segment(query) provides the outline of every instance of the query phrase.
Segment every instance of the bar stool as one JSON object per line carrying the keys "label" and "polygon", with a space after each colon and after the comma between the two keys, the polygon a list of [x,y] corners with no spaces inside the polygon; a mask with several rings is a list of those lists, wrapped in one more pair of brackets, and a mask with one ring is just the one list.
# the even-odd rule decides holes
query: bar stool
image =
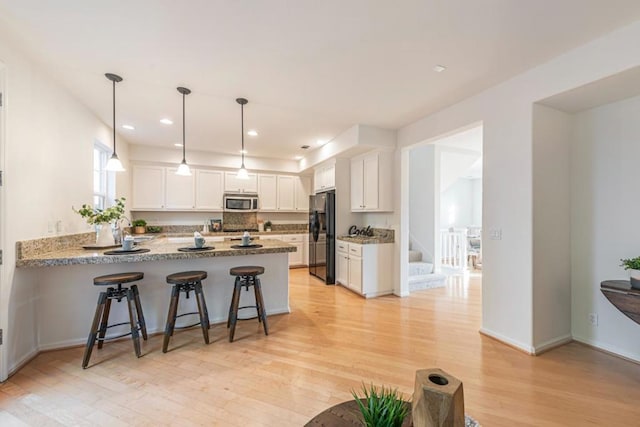
{"label": "bar stool", "polygon": [[[210,327],[208,312],[202,288],[201,281],[207,278],[207,271],[188,271],[171,274],[166,277],[166,282],[173,285],[171,299],[164,335],[163,347],[162,349],[163,353],[167,353],[170,338],[173,334],[175,329],[183,329],[190,328],[197,325],[201,325],[205,343],[209,345],[209,335],[208,331]],[[180,292],[185,292],[187,300],[191,291],[195,293],[198,311],[177,315]],[[176,319],[181,316],[199,314],[200,321],[187,326],[175,327]]]}
{"label": "bar stool", "polygon": [[[146,325],[142,309],[137,285],[133,285],[129,288],[123,287],[122,284],[138,281],[145,277],[143,272],[128,272],[100,276],[93,279],[94,286],[109,286],[106,291],[100,293],[91,329],[86,346],[82,364],[83,369],[87,367],[96,341],[98,342],[98,349],[102,348],[104,341],[111,340],[131,335],[136,356],[141,357],[139,333],[140,330],[144,340],[147,340],[147,334]],[[119,302],[126,297],[129,317],[129,322],[125,322],[109,325],[108,321],[112,300]],[[130,324],[130,332],[116,336],[105,338],[107,328]]]}
{"label": "bar stool", "polygon": [[[264,309],[264,303],[261,288],[260,280],[257,276],[263,274],[265,270],[263,266],[238,266],[230,269],[230,275],[236,276],[234,285],[234,289],[228,316],[227,328],[230,328],[229,335],[229,341],[232,342],[234,337],[237,320],[248,320],[256,318],[238,319],[238,311],[247,308],[255,308],[257,311],[257,318],[263,325],[265,335],[268,335],[268,329],[266,313]],[[250,286],[253,286],[255,295],[255,305],[239,307],[240,293],[243,285],[248,292]]]}

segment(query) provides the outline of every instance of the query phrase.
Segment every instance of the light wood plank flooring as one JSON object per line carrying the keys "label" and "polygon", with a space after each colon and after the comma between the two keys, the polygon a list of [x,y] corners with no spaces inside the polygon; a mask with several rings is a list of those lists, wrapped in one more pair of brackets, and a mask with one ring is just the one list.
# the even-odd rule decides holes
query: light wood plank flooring
{"label": "light wood plank flooring", "polygon": [[479,334],[481,293],[480,279],[452,280],[446,288],[420,291],[403,300],[394,296],[365,300],[341,287],[327,286],[309,276],[306,270],[291,270],[291,314],[269,317],[271,336],[263,336],[257,321],[239,322],[234,343],[228,343],[226,325],[214,325],[211,330],[212,343],[205,347],[199,329],[175,332],[168,354],[161,353],[162,336],[153,336],[143,347],[144,356],[136,360],[129,340],[106,344],[102,350],[95,350],[88,370],[81,370],[82,347],[43,353],[0,386],[0,426],[102,425],[107,426],[211,425],[232,426],[300,426],[328,407],[351,398],[350,390],[360,388],[362,382],[394,386],[410,398],[416,369],[438,366],[463,381],[466,411],[485,426],[640,426],[640,366],[573,342],[538,357],[531,357]]}

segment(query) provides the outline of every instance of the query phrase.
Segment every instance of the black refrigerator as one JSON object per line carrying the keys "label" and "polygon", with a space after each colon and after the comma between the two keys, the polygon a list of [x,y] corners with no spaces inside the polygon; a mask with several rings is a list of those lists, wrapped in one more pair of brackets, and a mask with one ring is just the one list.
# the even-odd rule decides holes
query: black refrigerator
{"label": "black refrigerator", "polygon": [[310,274],[315,276],[322,280],[327,284],[335,284],[335,192],[324,192],[310,196],[309,225],[309,270]]}

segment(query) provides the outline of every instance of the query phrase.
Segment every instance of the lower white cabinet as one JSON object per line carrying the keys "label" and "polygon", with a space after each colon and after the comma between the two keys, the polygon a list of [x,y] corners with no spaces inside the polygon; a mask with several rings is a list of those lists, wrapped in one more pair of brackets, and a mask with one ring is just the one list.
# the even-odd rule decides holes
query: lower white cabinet
{"label": "lower white cabinet", "polygon": [[351,290],[367,298],[393,293],[394,288],[392,279],[393,265],[393,244],[388,243],[382,244],[370,244],[364,245],[342,241],[337,241],[336,281]]}
{"label": "lower white cabinet", "polygon": [[296,246],[296,252],[289,252],[289,267],[295,267],[308,265],[308,260],[305,265],[305,258],[306,246],[305,241],[308,236],[301,234],[290,234],[281,236],[281,240],[292,245]]}

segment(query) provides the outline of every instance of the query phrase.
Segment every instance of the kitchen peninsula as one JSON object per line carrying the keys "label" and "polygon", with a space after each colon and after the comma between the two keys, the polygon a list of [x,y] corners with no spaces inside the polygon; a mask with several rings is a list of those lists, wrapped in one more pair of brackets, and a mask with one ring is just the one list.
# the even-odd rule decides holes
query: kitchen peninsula
{"label": "kitchen peninsula", "polygon": [[[78,242],[88,237],[78,234],[76,240],[40,244],[41,250],[34,250],[32,242],[17,242],[16,274],[23,279],[37,283],[37,293],[33,296],[37,313],[34,331],[37,349],[43,350],[81,344],[86,340],[100,287],[93,286],[92,279],[97,276],[132,271],[144,272],[144,278],[139,284],[141,299],[149,332],[159,332],[163,330],[170,297],[170,288],[165,279],[167,275],[181,271],[194,270],[206,270],[209,276],[203,283],[211,324],[226,321],[233,288],[233,279],[229,274],[229,268],[242,265],[259,265],[265,267],[265,273],[261,276],[266,312],[270,315],[290,312],[288,284],[288,253],[296,250],[295,246],[274,239],[260,239],[261,248],[231,248],[239,242],[206,242],[215,249],[199,252],[180,252],[178,248],[192,245],[192,239],[184,238],[160,237],[140,243],[138,247],[148,249],[150,252],[122,255],[104,255],[105,250],[84,250]],[[116,304],[111,315],[114,322],[126,321],[127,316],[124,305]],[[252,305],[253,293],[242,292],[241,305]],[[180,304],[193,304],[195,300],[181,300]]]}

